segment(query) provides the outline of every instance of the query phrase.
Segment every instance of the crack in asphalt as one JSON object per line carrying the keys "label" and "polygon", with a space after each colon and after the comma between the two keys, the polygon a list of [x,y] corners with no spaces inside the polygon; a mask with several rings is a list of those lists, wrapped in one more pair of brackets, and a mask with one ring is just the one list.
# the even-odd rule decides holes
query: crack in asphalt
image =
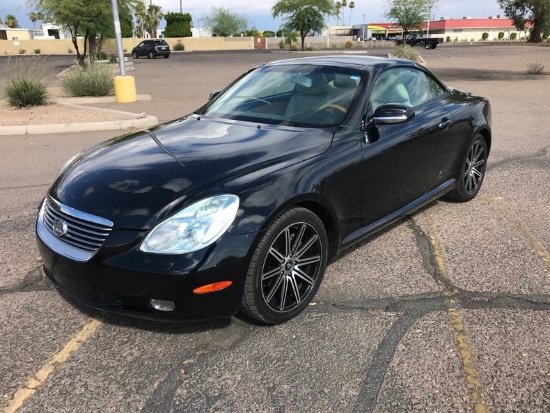
{"label": "crack in asphalt", "polygon": [[543,159],[548,156],[550,151],[550,146],[542,148],[538,150],[533,154],[529,155],[505,158],[495,162],[488,163],[487,167],[487,171],[489,171],[511,165],[518,164],[525,166],[525,162],[541,162],[541,165],[534,165],[541,168],[548,168],[548,162],[550,162],[550,159]]}

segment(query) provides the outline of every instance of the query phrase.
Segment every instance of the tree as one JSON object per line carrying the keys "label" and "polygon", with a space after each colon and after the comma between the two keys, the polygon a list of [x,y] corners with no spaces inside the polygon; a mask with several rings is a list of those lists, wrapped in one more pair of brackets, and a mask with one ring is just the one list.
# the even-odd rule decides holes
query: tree
{"label": "tree", "polygon": [[148,21],[148,27],[147,29],[149,33],[151,38],[157,37],[157,29],[159,25],[160,21],[163,17],[162,8],[156,5],[150,4],[147,10]]}
{"label": "tree", "polygon": [[342,11],[342,24],[345,25],[345,9],[347,6],[347,0],[341,0],[340,3],[341,3]]}
{"label": "tree", "polygon": [[337,21],[337,25],[339,25],[340,17],[340,10],[342,7],[342,3],[339,1],[335,3],[336,13],[335,13]]}
{"label": "tree", "polygon": [[[71,39],[77,53],[77,59],[83,65],[88,51],[92,59],[97,49],[101,48],[101,40],[106,32],[112,30],[113,22],[111,4],[111,0],[28,0],[33,5],[45,15],[52,18],[57,24],[64,25],[68,29],[71,34]],[[136,5],[137,0],[119,0],[118,2],[120,15],[124,15],[131,14],[130,10]],[[82,53],[78,44],[78,39],[81,35],[84,39],[84,45]]]}
{"label": "tree", "polygon": [[211,28],[213,32],[219,36],[223,36],[225,37],[242,32],[248,28],[247,19],[243,16],[221,7],[213,7],[210,15],[204,19],[205,23]]}
{"label": "tree", "polygon": [[500,7],[504,10],[504,14],[509,18],[512,19],[514,24],[517,29],[522,31],[530,27],[530,34],[528,42],[535,43],[541,42],[545,36],[547,37],[550,33],[550,0],[498,0]]}
{"label": "tree", "polygon": [[290,31],[296,31],[300,34],[301,40],[301,49],[304,50],[304,41],[306,36],[310,33],[317,31],[321,31],[325,25],[324,21],[327,16],[336,15],[339,11],[332,0],[280,0],[272,7],[272,14],[274,18],[281,16],[286,16],[284,29]]}
{"label": "tree", "polygon": [[423,23],[430,12],[435,6],[438,0],[389,0],[389,8],[384,15],[389,19],[394,20],[398,25],[402,27],[404,36],[414,29],[421,29]]}
{"label": "tree", "polygon": [[40,12],[33,11],[28,14],[29,19],[30,19],[33,24],[33,28],[35,28],[35,22],[41,20],[43,20],[44,17],[42,13]]}
{"label": "tree", "polygon": [[349,25],[351,25],[352,12],[355,7],[355,2],[353,1],[352,0],[349,4],[350,12],[349,21]]}
{"label": "tree", "polygon": [[192,16],[188,13],[183,13],[169,12],[164,15],[164,17],[167,23],[164,33],[165,37],[173,38],[174,37],[189,37],[192,35],[191,28]]}
{"label": "tree", "polygon": [[17,18],[12,14],[7,14],[4,21],[6,26],[10,28],[18,28],[19,26],[19,24]]}

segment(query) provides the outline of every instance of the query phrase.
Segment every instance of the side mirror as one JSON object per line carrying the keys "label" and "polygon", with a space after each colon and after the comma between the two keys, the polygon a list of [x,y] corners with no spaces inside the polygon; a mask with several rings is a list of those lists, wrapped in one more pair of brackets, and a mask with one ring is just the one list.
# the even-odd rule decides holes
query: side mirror
{"label": "side mirror", "polygon": [[221,92],[222,91],[216,90],[218,91],[214,91],[210,93],[209,98],[208,100],[210,101],[216,98]]}
{"label": "side mirror", "polygon": [[396,124],[403,123],[411,119],[415,115],[413,108],[409,106],[401,104],[390,103],[379,106],[372,116],[372,121],[376,124]]}

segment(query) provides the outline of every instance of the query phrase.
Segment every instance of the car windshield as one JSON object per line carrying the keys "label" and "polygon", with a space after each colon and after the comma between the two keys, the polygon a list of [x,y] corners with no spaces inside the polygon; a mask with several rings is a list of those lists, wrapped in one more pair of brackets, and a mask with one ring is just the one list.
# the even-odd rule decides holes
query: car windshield
{"label": "car windshield", "polygon": [[256,69],[239,79],[220,95],[196,112],[201,115],[256,122],[311,127],[325,127],[338,125],[343,121],[355,102],[365,73],[348,68],[298,64],[292,65],[264,66]]}

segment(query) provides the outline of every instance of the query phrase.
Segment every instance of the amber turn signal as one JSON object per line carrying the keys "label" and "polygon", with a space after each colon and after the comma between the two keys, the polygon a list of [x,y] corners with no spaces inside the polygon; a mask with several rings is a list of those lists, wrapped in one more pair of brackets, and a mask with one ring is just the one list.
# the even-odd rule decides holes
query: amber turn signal
{"label": "amber turn signal", "polygon": [[206,294],[216,292],[224,289],[232,285],[232,281],[221,281],[223,282],[218,282],[210,284],[195,288],[193,291],[194,294]]}

